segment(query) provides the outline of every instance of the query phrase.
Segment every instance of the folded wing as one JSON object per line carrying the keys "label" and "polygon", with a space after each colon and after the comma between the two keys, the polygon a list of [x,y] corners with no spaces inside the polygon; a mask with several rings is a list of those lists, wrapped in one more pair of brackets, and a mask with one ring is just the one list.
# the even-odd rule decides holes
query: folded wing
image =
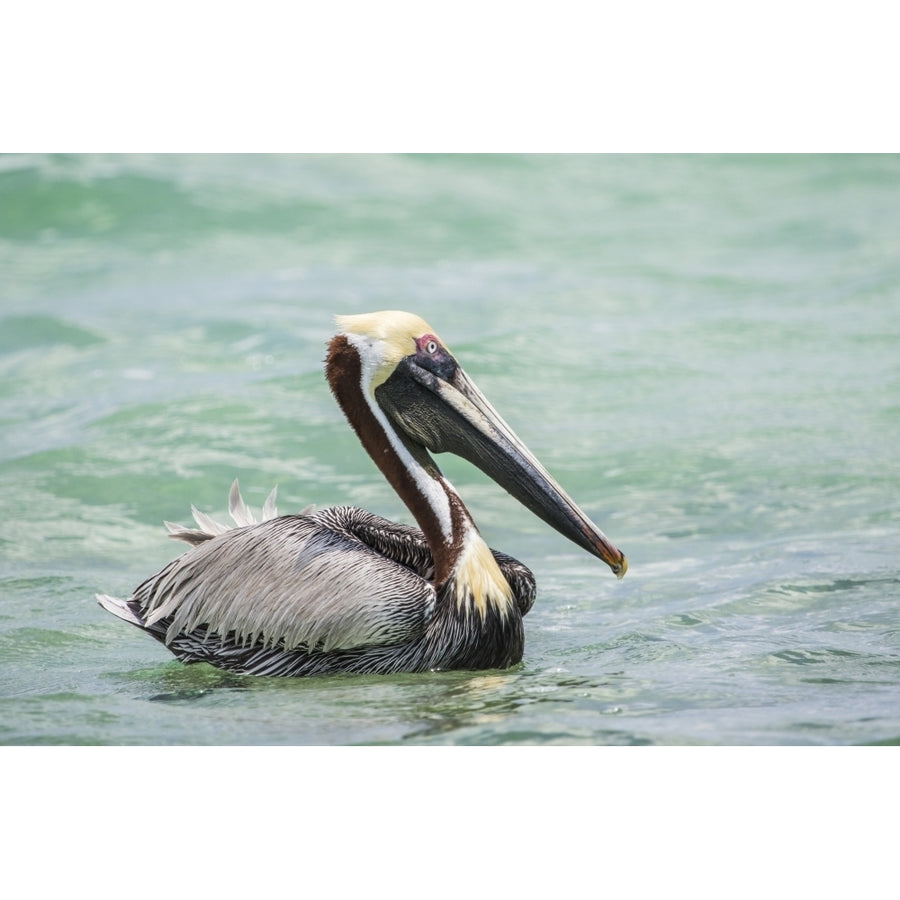
{"label": "folded wing", "polygon": [[135,590],[130,604],[137,606],[145,626],[166,626],[165,642],[199,630],[240,645],[325,652],[377,645],[397,645],[421,637],[433,615],[437,595],[429,579],[432,558],[420,532],[352,508],[330,508],[308,515],[284,516],[236,528],[193,542],[193,547]]}

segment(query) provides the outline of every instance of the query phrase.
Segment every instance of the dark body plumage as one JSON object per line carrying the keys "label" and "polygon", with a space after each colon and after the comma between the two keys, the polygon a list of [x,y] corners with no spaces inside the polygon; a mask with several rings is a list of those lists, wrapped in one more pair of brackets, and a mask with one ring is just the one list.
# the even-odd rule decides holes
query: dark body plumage
{"label": "dark body plumage", "polygon": [[[458,610],[453,587],[433,588],[433,557],[421,531],[351,507],[335,507],[307,515],[288,515],[214,535],[198,530],[175,535],[197,545],[140,585],[127,604],[137,623],[185,663],[206,662],[241,674],[295,676],[346,672],[379,674],[436,670],[505,668],[521,661],[524,645],[523,618],[535,600],[535,581],[530,569],[504,553],[491,551],[515,596],[515,611],[506,618],[490,607],[482,621],[477,610]],[[267,588],[277,579],[282,591],[317,589],[327,592],[328,574],[320,580],[313,570],[327,571],[337,558],[344,567],[354,565],[359,580],[374,583],[368,598],[357,593],[356,616],[342,609],[340,596],[325,604],[335,613],[336,622],[323,622],[313,638],[292,646],[290,634],[267,642],[243,621],[222,635],[203,623],[185,631],[172,615],[164,615],[147,626],[148,613],[163,606],[169,597],[190,597],[200,586],[195,573],[207,571],[207,561],[234,557],[242,559],[240,601],[249,609],[266,603]],[[359,632],[369,629],[367,645],[342,648],[341,643],[359,640]],[[380,578],[391,585],[388,601],[373,589]],[[233,592],[237,586],[223,579],[219,592]],[[273,557],[289,561],[289,566],[273,566]],[[231,598],[209,597],[211,606]]]}

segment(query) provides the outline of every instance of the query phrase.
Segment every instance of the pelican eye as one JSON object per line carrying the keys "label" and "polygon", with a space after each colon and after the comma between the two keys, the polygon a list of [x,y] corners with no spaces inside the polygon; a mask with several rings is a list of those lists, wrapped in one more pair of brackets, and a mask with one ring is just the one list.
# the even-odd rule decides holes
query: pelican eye
{"label": "pelican eye", "polygon": [[456,372],[457,364],[453,357],[434,335],[426,334],[416,340],[416,352],[414,357],[416,364],[445,380],[451,379]]}
{"label": "pelican eye", "polygon": [[421,357],[424,354],[430,356],[436,356],[442,350],[442,346],[436,337],[431,334],[426,334],[415,340],[417,355]]}

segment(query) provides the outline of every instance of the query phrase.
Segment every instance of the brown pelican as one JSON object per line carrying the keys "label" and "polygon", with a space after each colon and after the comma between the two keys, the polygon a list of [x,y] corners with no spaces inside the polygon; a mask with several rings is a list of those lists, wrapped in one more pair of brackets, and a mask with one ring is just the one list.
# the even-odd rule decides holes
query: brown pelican
{"label": "brown pelican", "polygon": [[240,673],[294,676],[337,672],[380,673],[509,667],[522,659],[524,638],[522,618],[534,604],[535,581],[529,569],[509,556],[488,548],[461,499],[428,453],[450,451],[474,463],[529,509],[576,544],[603,560],[620,579],[628,567],[624,556],[583,513],[503,421],[425,321],[407,312],[388,311],[337,317],[338,330],[327,348],[326,376],[334,396],[367,452],[414,516],[420,529],[398,524],[356,508],[340,507],[277,517],[272,492],[257,523],[233,484],[229,509],[238,527],[230,529],[194,510],[199,530],[167,525],[172,536],[192,543],[193,547],[140,585],[128,601],[97,595],[104,609],[152,634],[183,662],[205,662]]}

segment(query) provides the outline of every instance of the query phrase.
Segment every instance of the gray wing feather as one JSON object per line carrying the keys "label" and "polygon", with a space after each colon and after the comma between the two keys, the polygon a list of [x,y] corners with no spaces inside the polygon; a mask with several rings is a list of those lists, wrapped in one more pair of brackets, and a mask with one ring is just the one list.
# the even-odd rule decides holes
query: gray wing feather
{"label": "gray wing feather", "polygon": [[[205,625],[209,632],[224,636],[233,631],[235,642],[323,651],[407,642],[421,636],[433,614],[436,598],[434,587],[424,576],[431,561],[420,532],[353,510],[328,509],[309,516],[286,516],[230,530],[202,541],[143,584],[133,593],[149,626],[162,619],[167,623],[167,641]],[[370,528],[389,530],[400,530],[374,546],[366,542]],[[351,513],[365,518],[363,525],[354,520],[353,527],[341,527]],[[403,555],[397,559],[393,545],[400,545]]]}

